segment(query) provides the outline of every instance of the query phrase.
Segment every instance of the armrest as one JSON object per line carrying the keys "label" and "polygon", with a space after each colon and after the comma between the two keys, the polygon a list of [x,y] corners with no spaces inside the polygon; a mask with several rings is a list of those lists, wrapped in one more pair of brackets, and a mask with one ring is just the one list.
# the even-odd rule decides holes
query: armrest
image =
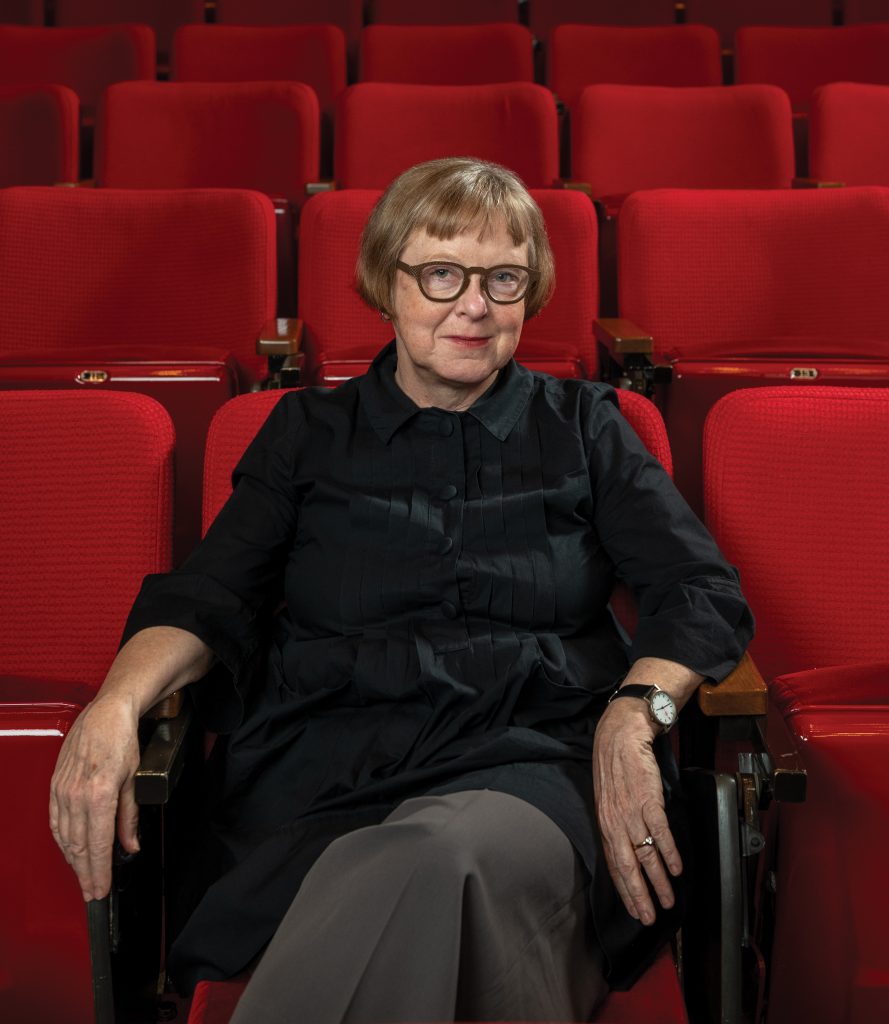
{"label": "armrest", "polygon": [[295,318],[278,318],[268,321],[264,325],[256,344],[256,350],[259,355],[270,357],[290,357],[301,354],[301,347],[303,331],[303,322]]}
{"label": "armrest", "polygon": [[697,699],[702,713],[709,717],[736,716],[765,716],[768,709],[768,692],[766,684],[749,655],[745,653],[741,661],[732,673],[717,685],[704,683],[698,690]]}
{"label": "armrest", "polygon": [[138,805],[158,805],[167,803],[182,771],[185,758],[185,742],[192,716],[191,707],[180,699],[180,707],[175,717],[159,719],[142,753],[140,764],[135,776],[135,796]]}
{"label": "armrest", "polygon": [[594,336],[607,350],[615,360],[624,355],[643,355],[650,356],[653,352],[653,337],[631,321],[621,318],[596,318],[593,323]]}
{"label": "armrest", "polygon": [[805,177],[794,177],[792,180],[792,188],[797,189],[839,188],[845,187],[845,183],[836,181],[824,181],[817,179]]}
{"label": "armrest", "polygon": [[336,190],[336,183],[333,181],[320,181],[316,182],[309,182],[305,184],[305,194],[310,197],[317,194]]}
{"label": "armrest", "polygon": [[562,187],[568,190],[579,191],[591,198],[592,198],[592,189],[590,183],[567,179],[562,180]]}

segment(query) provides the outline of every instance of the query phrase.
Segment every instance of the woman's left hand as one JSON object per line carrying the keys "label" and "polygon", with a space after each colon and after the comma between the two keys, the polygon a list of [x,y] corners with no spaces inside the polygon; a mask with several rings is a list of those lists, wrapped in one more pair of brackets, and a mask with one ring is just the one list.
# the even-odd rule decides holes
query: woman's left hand
{"label": "woman's left hand", "polygon": [[[655,909],[643,873],[647,876],[662,907],[671,908],[675,901],[669,875],[678,876],[682,870],[682,862],[669,826],[665,811],[661,775],[651,746],[659,728],[651,721],[646,704],[641,701],[626,699],[609,704],[599,722],[595,735],[593,753],[593,777],[598,821],[608,868],[618,892],[631,916],[648,925],[655,922]],[[648,835],[652,837],[654,845],[641,845]]]}

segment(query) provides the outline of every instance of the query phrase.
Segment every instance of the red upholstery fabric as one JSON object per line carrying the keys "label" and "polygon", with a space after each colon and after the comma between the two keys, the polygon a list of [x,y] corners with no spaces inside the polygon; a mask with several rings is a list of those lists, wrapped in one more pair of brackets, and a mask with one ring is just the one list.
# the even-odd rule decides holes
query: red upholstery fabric
{"label": "red upholstery fabric", "polygon": [[546,43],[553,29],[559,24],[584,24],[630,26],[653,26],[674,24],[676,18],[674,0],[635,0],[631,3],[616,4],[610,0],[539,0],[529,4],[529,27],[536,38]]}
{"label": "red upholstery fabric", "polygon": [[363,30],[360,51],[360,77],[362,81],[444,85],[469,85],[516,81],[533,82],[532,36],[526,27],[516,24],[496,23],[481,25],[453,25],[439,26],[371,25]]}
{"label": "red upholstery fabric", "polygon": [[85,113],[91,113],[95,108],[104,89],[113,82],[140,79],[153,79],[155,75],[155,41],[153,32],[147,26],[133,25],[87,28],[29,28],[0,25],[0,83],[51,83],[65,85],[77,93]]}
{"label": "red upholstery fabric", "polygon": [[787,26],[831,26],[834,5],[832,0],[687,0],[685,6],[687,22],[700,23],[711,26],[719,32],[722,47],[729,50],[733,49],[735,32],[741,27],[770,25]]}
{"label": "red upholstery fabric", "polygon": [[215,415],[208,432],[204,465],[202,529],[206,532],[230,494],[232,472],[249,444],[279,400],[288,392],[284,388],[249,393],[232,399],[223,405]]}
{"label": "red upholstery fabric", "polygon": [[202,25],[184,26],[177,31],[174,44],[173,79],[185,82],[287,81],[303,82],[315,90],[321,112],[331,114],[334,98],[346,86],[346,59],[345,38],[341,29],[329,24],[246,27],[227,25]]}
{"label": "red upholstery fabric", "polygon": [[594,196],[630,193],[638,189],[660,187],[727,188],[789,188],[794,172],[793,138],[789,100],[781,90],[767,86],[724,86],[680,88],[623,85],[594,85],[584,88],[571,119],[572,178],[590,183]]}
{"label": "red upholstery fabric", "polygon": [[672,86],[716,86],[722,83],[720,48],[716,31],[705,26],[689,25],[637,28],[583,25],[562,25],[552,30],[548,59],[548,83],[560,100],[570,108],[575,104],[585,86],[600,83]]}
{"label": "red upholstery fabric", "polygon": [[0,192],[0,362],[42,360],[75,356],[82,350],[98,350],[128,358],[166,357],[193,358],[208,351],[233,353],[250,380],[266,375],[265,361],[255,354],[255,341],[265,321],[274,315],[274,211],[268,199],[254,192],[219,190],[152,191],[18,188]]}
{"label": "red upholstery fabric", "polygon": [[[885,926],[889,903],[883,881],[889,830],[889,661],[871,665],[854,665],[778,678],[773,685],[776,702],[783,706],[791,732],[797,739],[807,770],[806,803],[781,806],[777,867],[777,915],[772,956],[776,965],[769,994],[769,1020],[805,1020],[814,1024],[832,1024],[836,1021],[865,1022],[885,1019],[889,1010],[889,934]],[[831,943],[811,942],[811,936],[831,934]],[[796,702],[799,693],[807,694],[806,703]]]}
{"label": "red upholstery fabric", "polygon": [[786,355],[885,356],[889,351],[889,306],[884,300],[884,284],[889,274],[889,189],[859,188],[821,190],[741,191],[654,190],[629,196],[618,219],[620,313],[652,333],[661,357]]}
{"label": "red upholstery fabric", "polygon": [[655,405],[646,397],[634,391],[618,389],[617,394],[621,411],[651,454],[657,458],[668,474],[672,475],[673,467],[671,450],[662,416]]}
{"label": "red upholstery fabric", "polygon": [[368,20],[373,23],[410,25],[425,24],[473,24],[503,22],[516,22],[518,18],[518,0],[451,0],[446,4],[431,5],[427,7],[412,0],[371,0]]}
{"label": "red upholstery fabric", "polygon": [[736,34],[735,77],[738,83],[771,83],[788,92],[794,111],[807,112],[813,91],[817,86],[838,81],[889,83],[889,25],[864,25],[860,26],[820,28],[792,28],[748,27],[740,29]]}
{"label": "red upholstery fabric", "polygon": [[[307,383],[334,383],[363,372],[377,351],[392,337],[392,327],[362,303],[354,287],[354,270],[361,230],[380,192],[354,189],[321,194],[312,198],[305,206],[301,223],[301,257],[299,272],[300,316],[303,321]],[[597,365],[591,327],[598,308],[597,259],[597,229],[593,205],[580,193],[558,190],[531,190],[544,213],[556,260],[558,285],[552,300],[539,316],[526,322],[516,358],[534,370],[536,360],[546,361],[548,368],[560,370],[560,376],[594,375]],[[559,278],[559,267],[571,268]]]}
{"label": "red upholstery fabric", "polygon": [[[665,949],[652,966],[630,991],[611,993],[593,1019],[593,1024],[667,1024],[687,1024],[688,1020],[670,951]],[[248,979],[238,978],[224,982],[200,982],[196,988],[187,1024],[228,1024]]]}
{"label": "red upholstery fabric", "polygon": [[54,0],[55,24],[64,27],[132,23],[148,25],[155,31],[158,49],[164,54],[169,54],[175,30],[181,25],[191,23],[202,23],[204,19],[204,0]]}
{"label": "red upholstery fabric", "polygon": [[758,623],[751,651],[765,677],[812,668],[885,659],[887,638],[878,625],[885,611],[885,583],[889,569],[889,550],[885,543],[885,511],[889,503],[889,462],[884,458],[889,427],[889,390],[877,388],[810,388],[760,388],[733,392],[715,405],[707,419],[704,441],[705,502],[707,521],[728,559],[740,567],[745,592]]}
{"label": "red upholstery fabric", "polygon": [[3,571],[0,578],[0,674],[80,682],[97,688],[114,656],[125,619],[145,573],[165,570],[170,560],[171,475],[173,432],[168,415],[155,401],[137,394],[25,391],[0,393],[0,548],[3,552]]}
{"label": "red upholstery fabric", "polygon": [[533,83],[516,82],[476,86],[446,86],[363,83],[350,87],[338,97],[335,120],[334,175],[340,187],[384,188],[400,173],[418,162],[446,156],[469,155],[504,164],[518,173],[528,187],[550,187],[559,177],[558,127],[555,104],[550,91]]}
{"label": "red upholstery fabric", "polygon": [[0,22],[7,24],[17,24],[37,26],[43,26],[45,18],[44,0],[2,0],[0,7]]}
{"label": "red upholstery fabric", "polygon": [[319,179],[319,115],[316,97],[311,87],[296,82],[230,83],[123,83],[110,88],[103,99],[97,124],[94,172],[99,183],[109,187],[143,188],[232,187],[255,189],[300,205],[305,197],[305,183]]}
{"label": "red upholstery fabric", "polygon": [[76,93],[64,86],[52,85],[18,86],[0,86],[0,188],[12,185],[48,185],[77,181],[79,153],[79,103]]}
{"label": "red upholstery fabric", "polygon": [[821,86],[814,91],[809,120],[809,175],[823,181],[839,181],[849,185],[889,185],[889,85],[870,85],[844,82]]}

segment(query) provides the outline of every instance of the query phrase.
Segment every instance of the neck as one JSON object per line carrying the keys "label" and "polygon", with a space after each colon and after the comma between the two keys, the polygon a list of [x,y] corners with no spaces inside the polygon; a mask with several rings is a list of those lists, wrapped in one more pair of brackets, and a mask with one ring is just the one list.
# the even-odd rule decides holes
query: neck
{"label": "neck", "polygon": [[416,374],[404,374],[400,362],[395,369],[394,378],[401,390],[420,408],[433,407],[453,412],[465,411],[491,387],[499,371],[496,371],[483,381],[476,384],[468,385],[451,384],[439,380],[433,381],[426,381]]}

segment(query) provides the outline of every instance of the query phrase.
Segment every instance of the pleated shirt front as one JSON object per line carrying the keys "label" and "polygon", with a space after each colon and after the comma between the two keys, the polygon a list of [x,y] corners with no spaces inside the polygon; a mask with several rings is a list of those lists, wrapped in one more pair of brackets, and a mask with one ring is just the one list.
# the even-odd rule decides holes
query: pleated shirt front
{"label": "pleated shirt front", "polygon": [[[174,947],[172,964],[186,984],[239,972],[270,938],[311,863],[336,835],[381,820],[400,800],[423,793],[487,787],[513,793],[537,805],[564,830],[590,870],[597,925],[617,983],[632,976],[658,940],[626,915],[608,883],[595,828],[590,769],[592,734],[608,696],[632,659],[649,656],[672,659],[718,681],[735,665],[749,639],[752,624],[735,573],[621,415],[607,385],[535,375],[513,362],[466,413],[418,407],[395,384],[395,345],[389,345],[365,376],[332,391],[309,389],[284,396],[236,469],[234,494],[195,553],[173,574],[148,578],[131,615],[126,636],[149,625],[175,625],[195,633],[215,651],[221,667],[192,689],[209,727],[228,734],[213,753],[214,878]],[[628,651],[607,606],[618,578],[634,589],[639,610],[638,628]],[[676,784],[664,759],[667,796]]]}

